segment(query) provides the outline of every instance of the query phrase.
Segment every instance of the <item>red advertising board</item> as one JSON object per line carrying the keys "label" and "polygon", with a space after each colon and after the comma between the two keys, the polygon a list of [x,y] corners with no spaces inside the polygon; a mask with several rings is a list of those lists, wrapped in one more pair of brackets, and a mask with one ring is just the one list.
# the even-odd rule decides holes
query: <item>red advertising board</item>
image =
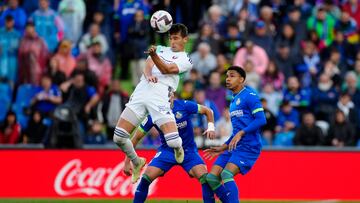
{"label": "red advertising board", "polygon": [[[0,198],[102,198],[132,198],[136,185],[131,185],[131,179],[122,173],[124,156],[120,151],[112,150],[0,150]],[[360,152],[329,152],[285,151],[264,151],[251,172],[245,176],[238,175],[236,179],[242,199],[287,199],[306,200],[329,199],[360,200]],[[197,180],[190,178],[178,165],[164,177],[158,179],[150,187],[149,198],[192,199],[201,199],[201,188]],[[150,160],[155,154],[155,150],[140,150],[138,154]],[[207,162],[209,168],[213,162]]]}

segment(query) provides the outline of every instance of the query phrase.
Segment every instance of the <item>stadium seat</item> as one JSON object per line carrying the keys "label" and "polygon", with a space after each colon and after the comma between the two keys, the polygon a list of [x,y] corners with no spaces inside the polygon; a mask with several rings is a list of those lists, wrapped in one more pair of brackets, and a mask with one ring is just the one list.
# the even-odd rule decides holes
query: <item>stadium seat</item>
{"label": "stadium seat", "polygon": [[8,111],[10,106],[11,106],[12,95],[12,91],[10,85],[9,85],[5,83],[0,83],[0,122],[4,120],[6,115]]}
{"label": "stadium seat", "polygon": [[293,139],[295,135],[295,133],[293,132],[281,132],[283,133],[279,133],[275,135],[275,138],[273,144],[275,146],[282,146],[286,147],[289,146],[293,146]]}
{"label": "stadium seat", "polygon": [[25,84],[20,86],[19,85],[16,95],[16,99],[13,105],[12,106],[12,110],[16,113],[17,119],[23,129],[27,127],[28,117],[28,116],[25,112],[25,110],[29,108],[32,98],[35,96],[39,89],[35,86],[30,84]]}

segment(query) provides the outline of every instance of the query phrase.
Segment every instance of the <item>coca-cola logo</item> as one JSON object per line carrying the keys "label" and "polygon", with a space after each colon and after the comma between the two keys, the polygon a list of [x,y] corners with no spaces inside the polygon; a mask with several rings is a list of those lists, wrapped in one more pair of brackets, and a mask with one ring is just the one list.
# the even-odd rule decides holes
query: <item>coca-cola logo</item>
{"label": "coca-cola logo", "polygon": [[[67,196],[83,194],[90,196],[94,195],[101,196],[126,196],[130,194],[134,194],[137,186],[139,182],[139,180],[137,184],[131,184],[131,178],[123,174],[122,171],[124,167],[124,162],[121,162],[112,168],[100,167],[95,168],[91,167],[83,168],[82,163],[80,159],[72,159],[62,167],[56,176],[54,184],[54,188],[57,194],[61,196]],[[149,195],[153,194],[156,189],[157,180],[154,180],[149,189]]]}

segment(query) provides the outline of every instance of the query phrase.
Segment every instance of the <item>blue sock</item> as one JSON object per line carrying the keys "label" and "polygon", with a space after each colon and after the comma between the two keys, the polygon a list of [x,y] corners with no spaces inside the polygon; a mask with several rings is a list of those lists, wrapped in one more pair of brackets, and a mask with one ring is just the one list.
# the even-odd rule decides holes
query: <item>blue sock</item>
{"label": "blue sock", "polygon": [[206,182],[206,178],[207,174],[205,174],[201,176],[199,180],[202,186],[202,192],[203,202],[206,203],[215,203],[214,193],[211,188],[209,184]]}
{"label": "blue sock", "polygon": [[232,172],[226,169],[224,169],[221,174],[222,180],[224,184],[224,185],[229,192],[230,190],[230,193],[229,198],[232,203],[239,203],[239,195],[238,188],[233,178],[233,176]]}
{"label": "blue sock", "polygon": [[148,193],[149,187],[152,181],[150,179],[146,174],[144,174],[136,190],[134,199],[133,203],[144,203],[147,197]]}
{"label": "blue sock", "polygon": [[230,200],[228,196],[229,195],[229,191],[221,184],[220,180],[221,179],[213,174],[209,173],[208,175],[207,173],[206,180],[207,182],[211,188],[215,193],[220,200],[224,203],[230,203]]}

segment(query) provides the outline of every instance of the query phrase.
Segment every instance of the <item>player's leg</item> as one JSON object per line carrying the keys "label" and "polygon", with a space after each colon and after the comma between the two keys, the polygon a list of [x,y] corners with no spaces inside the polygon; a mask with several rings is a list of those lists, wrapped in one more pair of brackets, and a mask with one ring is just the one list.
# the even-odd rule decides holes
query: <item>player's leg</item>
{"label": "player's leg", "polygon": [[132,182],[136,182],[138,179],[140,175],[141,168],[146,164],[146,160],[144,158],[138,157],[136,152],[130,139],[130,135],[137,125],[141,122],[141,118],[140,117],[145,115],[140,115],[135,114],[133,110],[132,110],[128,107],[126,107],[122,113],[119,120],[114,132],[113,140],[129,158],[132,162],[134,167],[133,169]]}
{"label": "player's leg", "polygon": [[[178,163],[182,163],[184,159],[184,151],[182,145],[182,140],[180,136],[179,135],[177,128],[176,123],[174,118],[171,119],[174,120],[169,122],[169,119],[161,119],[156,122],[160,125],[161,130],[164,132],[164,135],[166,142],[168,146],[174,149],[175,154],[175,158],[177,162]],[[168,121],[165,123],[163,122]]]}
{"label": "player's leg", "polygon": [[233,163],[228,163],[225,168],[221,173],[221,178],[223,182],[225,187],[230,193],[229,197],[230,201],[235,203],[238,202],[239,202],[239,195],[238,188],[234,180],[234,176],[238,174],[240,171],[239,167]]}
{"label": "player's leg", "polygon": [[145,171],[136,190],[134,200],[133,202],[136,203],[144,203],[148,195],[148,192],[150,184],[158,177],[163,175],[164,173],[165,172],[161,169],[153,166],[148,166]]}
{"label": "player's leg", "polygon": [[202,188],[202,192],[203,202],[206,203],[215,203],[214,193],[209,185],[206,180],[207,173],[208,175],[207,170],[205,164],[200,164],[191,168],[190,172],[189,170],[189,175],[198,179],[201,184]]}
{"label": "player's leg", "polygon": [[230,192],[222,185],[221,180],[221,172],[222,172],[231,156],[231,153],[230,153],[226,151],[218,157],[207,176],[206,179],[211,188],[217,196],[223,203],[227,203],[230,202],[229,196]]}

